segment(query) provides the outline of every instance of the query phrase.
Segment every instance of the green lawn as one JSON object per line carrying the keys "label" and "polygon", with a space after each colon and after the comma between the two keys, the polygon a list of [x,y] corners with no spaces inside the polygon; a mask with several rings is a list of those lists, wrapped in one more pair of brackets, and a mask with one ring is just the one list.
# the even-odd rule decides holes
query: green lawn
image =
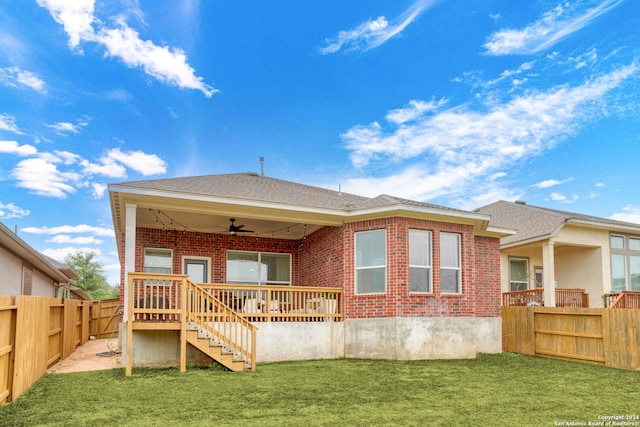
{"label": "green lawn", "polygon": [[0,426],[34,426],[45,425],[76,426],[312,426],[325,425],[348,426],[394,425],[403,426],[552,426],[561,424],[598,422],[600,416],[640,416],[640,373],[597,366],[511,354],[480,355],[475,360],[400,361],[348,359],[260,364],[256,372],[231,373],[215,368],[189,368],[185,374],[173,369],[134,369],[132,377],[126,378],[122,369],[68,374],[47,374],[15,402],[0,408]]}

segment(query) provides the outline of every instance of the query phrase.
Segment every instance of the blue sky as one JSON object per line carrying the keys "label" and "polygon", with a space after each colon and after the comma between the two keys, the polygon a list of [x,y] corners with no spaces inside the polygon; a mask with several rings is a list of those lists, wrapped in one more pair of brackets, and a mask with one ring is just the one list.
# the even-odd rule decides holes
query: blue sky
{"label": "blue sky", "polygon": [[95,251],[113,283],[117,282],[118,266],[106,185],[114,182],[193,175],[260,171],[259,156],[265,156],[265,175],[368,196],[386,194],[470,210],[501,199],[640,223],[640,91],[640,5],[634,0],[533,1],[493,0],[286,1],[32,0],[0,0],[0,220],[35,248],[61,261],[72,250]]}

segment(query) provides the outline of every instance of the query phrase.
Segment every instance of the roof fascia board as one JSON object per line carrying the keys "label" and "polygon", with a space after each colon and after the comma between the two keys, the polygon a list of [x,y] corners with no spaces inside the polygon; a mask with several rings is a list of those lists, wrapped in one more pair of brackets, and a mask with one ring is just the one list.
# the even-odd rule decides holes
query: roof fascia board
{"label": "roof fascia board", "polygon": [[[442,209],[401,204],[397,204],[372,208],[358,209],[351,210],[345,209],[320,208],[279,203],[226,198],[227,197],[206,196],[158,190],[139,189],[110,184],[109,189],[113,193],[117,192],[132,195],[167,198],[173,198],[181,200],[189,200],[213,203],[268,209],[285,210],[340,217],[352,221],[357,220],[358,217],[389,215],[396,213],[410,212],[425,215],[464,220],[464,223],[473,224],[478,222],[489,223],[490,215],[468,212],[453,211]],[[479,229],[485,229],[486,225],[482,225]]]}
{"label": "roof fascia board", "polygon": [[307,206],[303,206],[280,203],[258,201],[243,199],[236,199],[223,197],[196,195],[197,194],[171,192],[159,190],[147,190],[125,188],[117,189],[115,185],[109,189],[113,188],[113,192],[118,192],[133,195],[167,198],[173,198],[183,200],[198,201],[202,202],[244,206],[269,209],[283,209],[296,211],[330,215],[335,215],[344,216],[344,211],[340,210],[324,208],[318,208]]}
{"label": "roof fascia board", "polygon": [[627,226],[619,224],[578,219],[569,219],[566,223],[581,225],[594,228],[605,229],[613,231],[620,231],[640,233],[640,225],[636,226],[635,227],[631,224]]}
{"label": "roof fascia board", "polygon": [[63,283],[69,280],[64,273],[54,266],[39,253],[25,242],[19,237],[5,227],[4,225],[0,224],[0,231],[5,237],[0,236],[0,244],[6,245],[9,250],[18,257],[25,261],[29,262],[31,265],[59,283]]}

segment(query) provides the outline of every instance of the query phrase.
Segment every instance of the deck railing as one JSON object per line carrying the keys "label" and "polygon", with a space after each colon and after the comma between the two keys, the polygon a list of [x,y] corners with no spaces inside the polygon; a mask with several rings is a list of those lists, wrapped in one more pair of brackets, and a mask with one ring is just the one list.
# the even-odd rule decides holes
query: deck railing
{"label": "deck railing", "polygon": [[[218,284],[203,283],[197,285],[230,310],[236,312],[242,317],[252,322],[257,321],[297,322],[343,321],[343,294],[341,288],[293,286]],[[133,321],[148,321],[181,322],[182,304],[181,298],[183,287],[187,286],[188,276],[144,273],[129,273],[129,306]]]}
{"label": "deck railing", "polygon": [[271,285],[261,286],[222,284],[199,284],[216,298],[251,321],[284,322],[302,321],[306,322],[327,321],[343,321],[343,308],[342,289],[338,288],[289,286],[275,286]]}
{"label": "deck railing", "polygon": [[640,309],[640,291],[624,291],[620,293],[609,294],[609,298],[614,298],[612,303],[610,303],[609,308],[621,308]]}
{"label": "deck railing", "polygon": [[185,296],[186,302],[186,321],[197,325],[206,330],[213,339],[225,345],[232,345],[235,354],[240,356],[251,364],[251,369],[255,371],[256,337],[256,327],[238,313],[213,296],[205,289],[187,280]]}
{"label": "deck railing", "polygon": [[539,288],[536,289],[510,292],[506,292],[502,294],[503,300],[502,306],[522,306],[537,305],[541,306],[544,305],[543,293],[543,289]]}
{"label": "deck railing", "polygon": [[556,307],[589,307],[589,296],[584,289],[570,288],[559,288],[555,289],[556,297]]}
{"label": "deck railing", "polygon": [[[540,306],[544,306],[544,292],[542,288],[538,288],[530,290],[507,292],[502,294],[503,297],[502,306],[528,306],[533,305]],[[589,297],[584,289],[564,288],[555,288],[556,307],[589,307]]]}

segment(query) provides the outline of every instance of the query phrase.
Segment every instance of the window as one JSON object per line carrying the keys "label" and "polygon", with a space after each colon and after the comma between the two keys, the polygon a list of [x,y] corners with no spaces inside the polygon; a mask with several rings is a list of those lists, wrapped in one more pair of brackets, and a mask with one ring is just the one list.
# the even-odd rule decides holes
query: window
{"label": "window", "polygon": [[611,249],[612,291],[619,292],[629,290],[640,291],[640,238],[636,237],[619,235],[611,235],[610,239]]}
{"label": "window", "polygon": [[[510,284],[509,291],[520,291],[529,290],[528,259],[522,258],[509,258],[509,282]],[[536,270],[536,287],[538,287],[538,276],[540,279],[540,285],[542,285],[542,271]]]}
{"label": "window", "polygon": [[362,294],[382,293],[386,292],[386,230],[375,230],[355,233],[355,294]]}
{"label": "window", "polygon": [[419,293],[432,293],[432,235],[430,231],[409,229],[409,274],[410,292]]}
{"label": "window", "polygon": [[238,284],[273,285],[291,285],[291,256],[287,254],[235,251],[227,251],[227,283]]}
{"label": "window", "polygon": [[144,272],[167,274],[172,274],[172,251],[169,249],[145,248],[144,261]]}
{"label": "window", "polygon": [[440,233],[441,283],[441,293],[461,293],[461,252],[460,235],[451,233]]}

